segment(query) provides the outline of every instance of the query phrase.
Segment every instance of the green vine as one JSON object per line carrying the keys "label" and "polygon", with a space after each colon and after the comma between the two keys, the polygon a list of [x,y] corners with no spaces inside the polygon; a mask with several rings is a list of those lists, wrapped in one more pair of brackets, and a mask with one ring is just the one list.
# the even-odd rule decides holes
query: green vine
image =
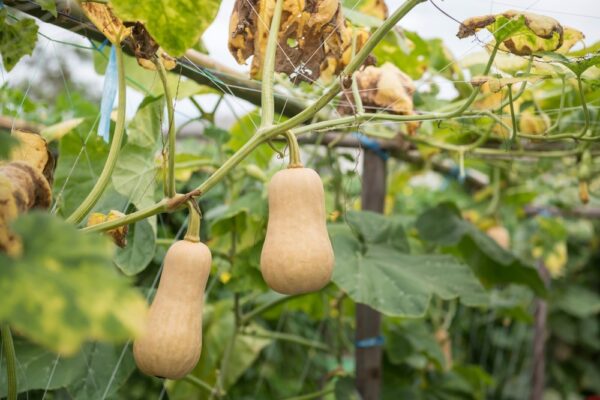
{"label": "green vine", "polygon": [[18,392],[17,389],[16,362],[16,357],[12,335],[9,324],[3,324],[1,328],[2,346],[6,363],[7,385],[7,400],[16,400]]}
{"label": "green vine", "polygon": [[167,73],[161,60],[155,57],[154,63],[157,68],[163,87],[166,102],[168,118],[168,144],[167,167],[167,175],[166,184],[164,190],[167,197],[174,197],[176,192],[175,181],[175,158],[176,136],[174,117],[174,112],[173,99],[168,86]]}
{"label": "green vine", "polygon": [[76,224],[82,221],[95,205],[108,185],[111,179],[121,147],[125,129],[126,91],[125,71],[123,51],[119,45],[115,45],[117,62],[118,80],[118,108],[116,124],[108,156],[103,169],[93,188],[79,206],[67,219],[67,221]]}

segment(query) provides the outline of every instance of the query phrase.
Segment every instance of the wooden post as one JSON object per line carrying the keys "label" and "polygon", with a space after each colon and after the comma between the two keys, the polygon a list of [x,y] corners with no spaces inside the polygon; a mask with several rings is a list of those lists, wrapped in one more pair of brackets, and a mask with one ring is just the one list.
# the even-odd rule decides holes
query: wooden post
{"label": "wooden post", "polygon": [[[364,154],[361,197],[362,209],[381,213],[383,212],[386,192],[386,162],[378,153],[365,149]],[[356,375],[356,382],[357,388],[363,400],[379,400],[382,380],[382,349],[381,344],[363,348],[357,347],[355,353]],[[366,339],[377,338],[381,335],[380,328],[381,314],[368,306],[361,304],[356,304],[356,342]]]}
{"label": "wooden post", "polygon": [[[533,301],[535,305],[534,316],[533,360],[531,393],[530,400],[542,400],[545,386],[545,370],[546,366],[545,359],[545,348],[547,331],[546,327],[547,317],[547,304],[545,300],[537,298]],[[550,281],[550,275],[543,262],[539,262],[538,267],[539,274],[548,288]]]}

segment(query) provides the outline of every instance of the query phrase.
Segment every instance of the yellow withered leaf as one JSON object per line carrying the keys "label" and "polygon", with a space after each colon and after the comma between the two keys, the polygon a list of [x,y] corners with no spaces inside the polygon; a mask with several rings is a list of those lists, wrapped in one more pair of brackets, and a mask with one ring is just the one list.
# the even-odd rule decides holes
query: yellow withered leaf
{"label": "yellow withered leaf", "polygon": [[118,45],[131,34],[131,28],[126,27],[120,19],[116,17],[110,5],[96,2],[89,2],[85,1],[80,3],[82,9],[87,17],[104,35],[113,45]]}

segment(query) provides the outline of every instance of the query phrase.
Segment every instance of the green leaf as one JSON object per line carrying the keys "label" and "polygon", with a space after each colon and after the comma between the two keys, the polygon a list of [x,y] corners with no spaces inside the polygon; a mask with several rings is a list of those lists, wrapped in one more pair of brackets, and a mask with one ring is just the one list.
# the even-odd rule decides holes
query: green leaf
{"label": "green leaf", "polygon": [[[398,221],[390,223],[388,217],[371,213],[349,213],[347,220],[354,233],[344,225],[337,224],[330,227],[336,262],[332,280],[356,302],[366,304],[387,315],[396,316],[419,317],[424,315],[434,294],[446,300],[460,297],[464,304],[474,306],[487,304],[487,298],[483,289],[468,267],[451,256],[443,255],[412,255],[404,253],[407,249],[405,237]],[[378,234],[375,228],[378,224],[386,234]]]}
{"label": "green leaf", "polygon": [[503,285],[512,283],[525,285],[532,289],[536,294],[541,296],[546,294],[546,288],[537,271],[532,267],[526,265],[510,253],[499,246],[495,241],[468,222],[463,220],[458,209],[451,203],[442,203],[437,206],[424,212],[419,217],[416,226],[422,239],[443,246],[456,247],[462,257],[484,284],[488,286],[499,284]]}
{"label": "green leaf", "polygon": [[157,97],[148,97],[144,99],[128,128],[127,142],[123,147],[119,155],[112,177],[112,182],[116,190],[127,198],[139,209],[152,204],[154,200],[156,181],[159,174],[155,158],[161,132],[161,126],[160,122],[164,104],[162,96]]}
{"label": "green leaf", "polygon": [[569,286],[557,299],[552,302],[554,306],[569,314],[579,318],[588,318],[592,317],[596,314],[600,313],[600,296],[596,293],[582,286]]}
{"label": "green leaf", "polygon": [[334,392],[336,400],[360,400],[361,397],[356,388],[356,384],[354,379],[350,377],[341,377],[336,380],[335,385]]}
{"label": "green leaf", "polygon": [[[120,345],[116,346],[104,343],[88,343],[83,345],[82,350],[70,357],[59,355],[18,337],[15,340],[15,350],[18,362],[17,375],[17,386],[20,394],[31,390],[53,390],[66,388],[73,398],[93,400],[107,398],[111,398],[127,379],[135,367],[130,346]],[[0,398],[7,395],[6,373],[0,373]]]}
{"label": "green leaf", "polygon": [[[219,372],[223,356],[235,330],[234,316],[231,310],[233,305],[231,300],[223,300],[206,306],[204,313],[203,339],[201,359],[191,374],[199,378],[214,387]],[[243,335],[238,335],[230,355],[227,372],[224,381],[224,389],[231,388],[239,378],[256,360],[263,348],[269,345],[272,340]],[[174,399],[181,399],[198,398],[200,393],[205,396],[206,392],[182,381],[177,381],[169,389],[169,398]],[[256,331],[261,328],[251,322],[247,329]]]}
{"label": "green leaf", "polygon": [[141,2],[133,0],[111,0],[110,4],[119,18],[126,21],[138,21],[143,23],[150,34],[166,52],[173,56],[178,57],[198,42],[202,33],[213,21],[217,14],[220,2],[216,0],[206,0],[200,4],[192,0],[158,0],[150,2]]}
{"label": "green leaf", "polygon": [[55,0],[32,0],[36,3],[44,10],[49,12],[55,17],[57,17],[57,13],[56,2]]}
{"label": "green leaf", "polygon": [[399,365],[403,363],[411,363],[417,358],[414,356],[424,356],[428,360],[434,363],[438,369],[445,368],[445,362],[444,355],[429,326],[422,320],[388,321],[384,324],[385,330],[386,347],[385,351],[391,363]]}
{"label": "green leaf", "polygon": [[362,26],[372,28],[377,28],[382,25],[383,21],[373,16],[365,14],[359,11],[346,7],[343,8],[344,16],[350,21],[354,24],[358,26]]}
{"label": "green leaf", "polygon": [[543,55],[551,60],[562,64],[571,70],[576,76],[580,77],[585,71],[594,66],[600,65],[600,52],[593,53],[587,54],[582,57],[569,58],[561,54],[554,53],[550,52],[543,53]]}
{"label": "green leaf", "polygon": [[128,242],[126,247],[117,249],[115,263],[123,273],[129,276],[135,275],[144,270],[153,259],[156,247],[156,234],[154,229],[148,219],[144,219],[129,227]]}
{"label": "green leaf", "polygon": [[38,27],[34,20],[29,18],[25,18],[12,23],[7,22],[8,12],[6,6],[0,9],[0,52],[5,70],[10,72],[22,57],[26,55],[31,55],[35,47],[37,40],[37,35]]}
{"label": "green leaf", "polygon": [[53,187],[53,195],[62,216],[67,216],[78,207],[93,187],[102,170],[108,154],[108,146],[101,137],[97,136],[92,123],[86,121],[61,139],[59,145],[59,154]]}
{"label": "green leaf", "polygon": [[22,239],[23,253],[14,259],[0,253],[0,291],[3,295],[4,301],[0,303],[0,319],[9,323],[18,331],[35,342],[63,354],[73,354],[84,342],[92,339],[121,342],[138,333],[143,326],[146,303],[140,293],[130,287],[128,281],[116,273],[112,265],[112,244],[103,235],[83,234],[70,224],[46,213],[33,212],[17,219],[13,226],[14,232]]}

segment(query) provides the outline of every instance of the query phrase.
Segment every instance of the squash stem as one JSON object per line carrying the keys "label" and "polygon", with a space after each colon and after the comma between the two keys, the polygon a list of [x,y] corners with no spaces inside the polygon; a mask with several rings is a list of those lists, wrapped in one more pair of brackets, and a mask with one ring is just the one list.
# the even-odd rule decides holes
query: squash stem
{"label": "squash stem", "polygon": [[16,359],[13,339],[10,328],[8,324],[3,324],[1,329],[2,345],[6,360],[7,384],[8,388],[7,395],[7,400],[17,400],[17,388],[16,365]]}
{"label": "squash stem", "polygon": [[68,222],[76,224],[82,221],[91,210],[97,202],[110,182],[114,168],[116,164],[124,135],[125,127],[126,93],[125,69],[123,52],[118,42],[115,46],[117,60],[118,78],[118,111],[114,134],[107,159],[100,175],[94,186],[87,196],[80,205],[67,219]]}
{"label": "squash stem", "polygon": [[275,61],[276,55],[276,51],[278,44],[278,35],[283,5],[283,0],[277,0],[275,6],[271,22],[263,66],[262,83],[261,108],[262,113],[261,118],[261,127],[267,127],[273,125],[274,115],[274,98],[273,94]]}
{"label": "squash stem", "polygon": [[287,139],[290,151],[290,160],[288,168],[302,168],[303,166],[301,159],[299,145],[297,139],[295,135],[289,131],[285,131],[284,135]]}
{"label": "squash stem", "polygon": [[173,99],[170,90],[168,86],[167,75],[164,65],[160,59],[153,60],[157,68],[163,87],[167,107],[168,123],[168,142],[167,165],[167,175],[165,191],[165,195],[171,198],[175,196],[175,157],[176,133],[174,119],[174,114]]}
{"label": "squash stem", "polygon": [[189,210],[188,223],[186,234],[184,240],[197,243],[200,242],[200,234],[201,216],[201,212],[197,204],[194,200],[189,200],[186,202]]}

